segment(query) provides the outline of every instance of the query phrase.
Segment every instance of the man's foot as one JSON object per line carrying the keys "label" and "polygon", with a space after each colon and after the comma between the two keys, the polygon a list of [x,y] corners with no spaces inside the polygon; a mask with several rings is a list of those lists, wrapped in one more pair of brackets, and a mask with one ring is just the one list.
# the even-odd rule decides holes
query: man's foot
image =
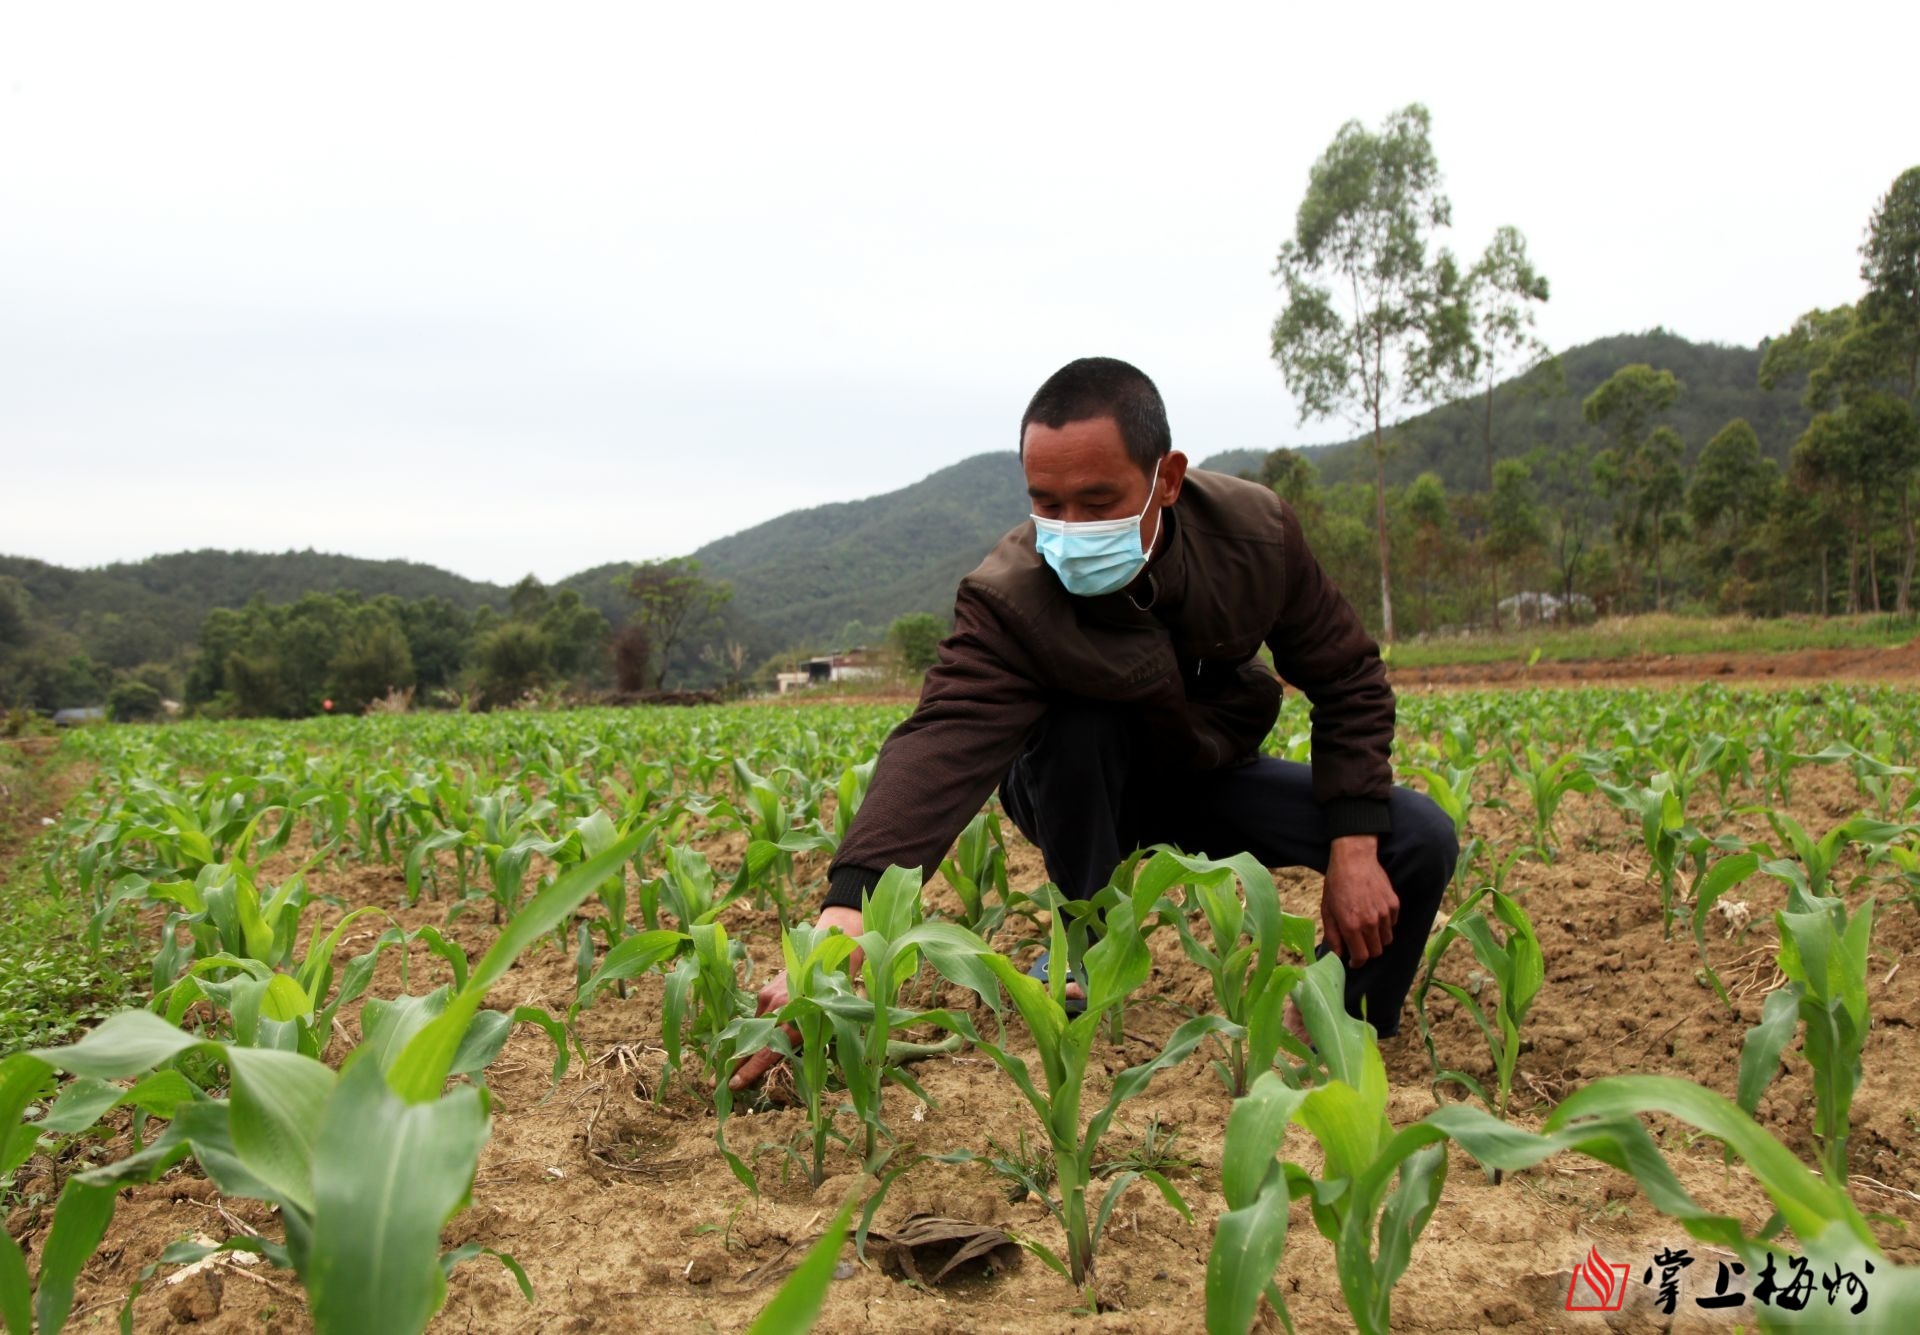
{"label": "man's foot", "polygon": [[[1070,975],[1066,985],[1064,1010],[1069,1016],[1085,1013],[1085,991],[1077,977]],[[1049,969],[1050,951],[1043,949],[1037,958],[1024,972],[1044,984],[1050,979]]]}

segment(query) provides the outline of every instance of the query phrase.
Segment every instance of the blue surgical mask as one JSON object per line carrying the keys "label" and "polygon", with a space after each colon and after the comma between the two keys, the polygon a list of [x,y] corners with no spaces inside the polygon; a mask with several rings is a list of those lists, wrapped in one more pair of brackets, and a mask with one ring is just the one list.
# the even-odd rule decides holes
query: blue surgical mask
{"label": "blue surgical mask", "polygon": [[[1160,530],[1160,516],[1156,516],[1154,536],[1143,549],[1139,536],[1140,524],[1146,512],[1146,507],[1137,515],[1120,519],[1072,523],[1033,515],[1036,548],[1071,594],[1090,597],[1115,592],[1130,583],[1144,566]],[[1151,508],[1159,466],[1156,460],[1146,506]]]}

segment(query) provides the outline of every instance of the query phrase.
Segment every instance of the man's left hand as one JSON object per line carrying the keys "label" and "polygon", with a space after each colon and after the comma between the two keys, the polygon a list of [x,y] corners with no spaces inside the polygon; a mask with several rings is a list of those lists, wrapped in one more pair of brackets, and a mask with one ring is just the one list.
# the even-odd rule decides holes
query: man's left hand
{"label": "man's left hand", "polygon": [[1325,943],[1352,969],[1382,954],[1397,922],[1399,900],[1378,860],[1378,835],[1351,835],[1333,839],[1324,884],[1321,913]]}

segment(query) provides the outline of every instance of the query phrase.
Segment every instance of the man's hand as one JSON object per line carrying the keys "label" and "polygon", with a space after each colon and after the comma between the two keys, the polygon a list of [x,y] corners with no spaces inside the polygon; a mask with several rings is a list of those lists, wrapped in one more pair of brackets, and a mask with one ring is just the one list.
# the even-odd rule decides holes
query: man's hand
{"label": "man's hand", "polygon": [[1332,841],[1329,863],[1325,877],[1321,912],[1324,938],[1329,948],[1342,958],[1348,968],[1356,967],[1383,953],[1397,921],[1399,900],[1378,860],[1378,835],[1346,835]]}
{"label": "man's hand", "polygon": [[[757,1085],[769,1070],[783,1058],[773,1048],[764,1048],[748,1057],[739,1067],[729,1081],[730,1090],[738,1092]],[[846,935],[857,938],[862,933],[862,914],[856,909],[830,907],[823,910],[815,925],[823,929],[837,927]],[[782,971],[773,975],[761,989],[757,999],[756,1015],[765,1015],[779,1010],[789,1000],[786,974]],[[857,977],[862,961],[862,953],[856,948],[849,960],[849,972]],[[796,1028],[788,1024],[784,1029],[790,1044],[797,1045],[800,1037]]]}

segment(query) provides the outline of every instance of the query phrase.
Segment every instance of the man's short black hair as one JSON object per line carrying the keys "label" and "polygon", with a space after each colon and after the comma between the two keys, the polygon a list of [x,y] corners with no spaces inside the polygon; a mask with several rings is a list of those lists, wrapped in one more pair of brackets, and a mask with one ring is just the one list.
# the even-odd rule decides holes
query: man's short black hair
{"label": "man's short black hair", "polygon": [[1150,475],[1160,458],[1171,450],[1171,437],[1163,401],[1153,382],[1136,367],[1114,358],[1094,357],[1073,360],[1050,376],[1031,399],[1020,424],[1022,454],[1026,428],[1036,423],[1055,430],[1070,422],[1113,417],[1129,455],[1143,475]]}

